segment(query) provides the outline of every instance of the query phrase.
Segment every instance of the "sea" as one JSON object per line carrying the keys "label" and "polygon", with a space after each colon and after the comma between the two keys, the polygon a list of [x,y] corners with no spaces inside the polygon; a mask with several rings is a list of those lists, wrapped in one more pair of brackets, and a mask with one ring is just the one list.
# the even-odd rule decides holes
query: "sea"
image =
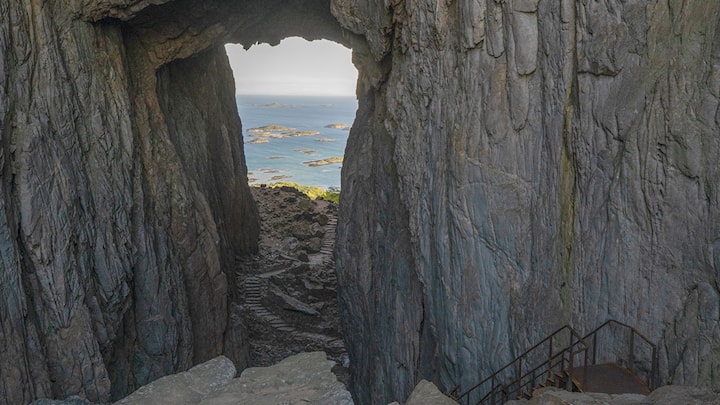
{"label": "sea", "polygon": [[326,188],[340,188],[340,175],[344,153],[350,127],[354,120],[358,105],[355,97],[299,96],[279,96],[237,95],[236,100],[243,128],[243,140],[250,184],[269,184],[287,181],[305,185]]}

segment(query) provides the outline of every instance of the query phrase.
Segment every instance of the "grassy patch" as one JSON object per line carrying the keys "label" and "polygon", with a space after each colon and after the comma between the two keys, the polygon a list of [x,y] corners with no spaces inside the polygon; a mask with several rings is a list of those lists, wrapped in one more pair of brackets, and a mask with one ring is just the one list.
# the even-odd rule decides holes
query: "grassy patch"
{"label": "grassy patch", "polygon": [[[292,182],[279,182],[275,183],[264,185],[271,188],[286,187],[291,187],[296,189],[312,199],[316,199],[320,198],[337,203],[339,201],[340,189],[335,187],[331,187],[326,190],[320,187],[312,186],[307,186]],[[257,187],[259,185],[253,185]]]}

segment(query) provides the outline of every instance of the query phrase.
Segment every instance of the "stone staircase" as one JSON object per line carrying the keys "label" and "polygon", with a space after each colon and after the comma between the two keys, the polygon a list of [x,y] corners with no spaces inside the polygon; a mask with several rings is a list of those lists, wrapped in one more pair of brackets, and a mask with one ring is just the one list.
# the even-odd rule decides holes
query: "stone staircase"
{"label": "stone staircase", "polygon": [[325,255],[324,259],[323,259],[325,263],[334,262],[334,249],[337,226],[337,217],[330,217],[328,222],[325,226],[325,235],[324,235],[320,251],[320,254]]}
{"label": "stone staircase", "polygon": [[[246,275],[238,279],[240,286],[240,290],[244,298],[244,304],[245,308],[262,321],[268,324],[279,331],[294,334],[300,337],[325,341],[337,340],[321,334],[312,334],[305,332],[300,332],[267,309],[262,304],[262,298],[268,288],[267,281],[268,276],[284,271],[282,269],[255,276]],[[334,263],[334,248],[337,225],[337,217],[330,217],[325,227],[325,232],[320,251],[317,255],[316,259],[324,265],[329,265]]]}
{"label": "stone staircase", "polygon": [[243,286],[242,290],[245,298],[245,307],[257,317],[266,322],[274,328],[280,331],[290,333],[296,332],[296,329],[268,310],[262,305],[261,300],[263,295],[262,288],[267,288],[266,284],[266,280],[255,276],[248,276],[243,281]]}

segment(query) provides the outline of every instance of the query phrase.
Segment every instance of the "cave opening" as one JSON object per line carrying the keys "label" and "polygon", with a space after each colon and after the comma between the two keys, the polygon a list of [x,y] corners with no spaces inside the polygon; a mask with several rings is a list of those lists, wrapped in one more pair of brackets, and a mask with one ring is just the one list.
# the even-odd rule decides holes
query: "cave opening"
{"label": "cave opening", "polygon": [[[345,347],[343,328],[347,315],[341,320],[335,259],[335,238],[340,206],[325,200],[315,201],[289,188],[248,187],[247,168],[253,169],[251,159],[259,157],[250,147],[264,147],[298,140],[315,143],[314,150],[341,142],[317,142],[325,135],[269,137],[266,144],[245,144],[243,137],[249,129],[278,123],[275,119],[252,124],[259,113],[239,110],[233,74],[225,44],[255,44],[249,49],[276,46],[286,39],[296,37],[315,43],[331,41],[344,47],[346,65],[358,67],[357,78],[352,79],[352,104],[348,119],[330,118],[320,114],[319,131],[332,131],[347,138],[349,151],[362,148],[364,135],[377,128],[370,123],[375,106],[373,88],[386,71],[377,66],[363,37],[343,29],[330,11],[330,2],[300,0],[291,2],[215,2],[199,20],[192,10],[195,3],[182,0],[169,6],[174,15],[166,32],[157,30],[157,21],[167,17],[160,6],[132,19],[126,35],[133,39],[138,62],[158,71],[141,88],[157,88],[161,114],[150,115],[163,118],[149,134],[156,136],[166,131],[181,161],[189,166],[188,175],[201,190],[215,220],[221,268],[228,281],[226,289],[213,296],[227,299],[215,306],[227,315],[226,322],[206,322],[207,312],[188,305],[193,329],[218,337],[223,342],[211,343],[198,332],[189,364],[196,364],[217,354],[225,354],[240,368],[271,365],[297,352],[323,351],[337,364],[334,370],[342,383],[349,381],[349,348]],[[357,175],[363,168],[356,157],[370,152],[364,149],[347,157],[347,161],[320,166],[340,174],[334,184],[293,179],[296,183],[337,187],[357,190]],[[275,99],[250,103],[263,112],[307,112],[301,108],[282,108],[287,102]],[[297,154],[303,162],[330,157],[345,157],[345,147],[338,153],[315,157],[293,150],[311,148],[293,147],[286,153],[270,153],[264,157]],[[117,387],[136,387],[150,381],[149,377],[137,382],[118,379]],[[292,120],[279,123],[288,128],[308,131]],[[193,302],[203,300],[205,287],[197,286]],[[297,59],[281,56],[279,64],[298,65]],[[354,128],[324,128],[337,122]],[[326,102],[314,102],[314,108],[324,111]],[[274,65],[265,63],[261,68],[266,74]],[[315,98],[333,96],[338,94],[314,94]],[[193,263],[188,263],[188,274],[194,271]],[[264,159],[273,164],[285,159]],[[269,82],[277,81],[278,76],[270,75]],[[318,56],[313,59],[328,63],[325,58]],[[297,92],[291,97],[308,97]],[[180,29],[186,22],[192,29]],[[178,47],[168,49],[168,41]],[[268,234],[279,227],[283,231]],[[185,33],[175,40],[178,31]],[[195,158],[200,151],[204,159]]]}
{"label": "cave opening", "polygon": [[227,44],[225,48],[234,74],[236,101],[243,128],[243,138],[250,185],[288,182],[325,189],[340,190],[340,170],[349,131],[357,110],[355,91],[358,73],[352,62],[351,49],[326,39],[309,41],[299,37],[288,37],[273,47],[267,44],[254,44],[246,50],[242,45]]}
{"label": "cave opening", "polygon": [[324,39],[309,41],[299,37],[288,37],[275,45],[255,44],[247,49],[243,45],[229,44],[225,47],[235,80],[235,98],[241,123],[248,182],[258,210],[261,226],[257,255],[241,257],[237,268],[238,285],[235,294],[243,309],[242,314],[248,333],[248,366],[270,366],[293,354],[310,351],[323,351],[337,364],[332,370],[344,384],[349,380],[348,361],[338,304],[334,256],[335,233],[339,209],[338,200],[341,189],[341,171],[345,148],[358,107],[358,101],[355,94],[358,72],[352,62],[352,51],[343,45]]}

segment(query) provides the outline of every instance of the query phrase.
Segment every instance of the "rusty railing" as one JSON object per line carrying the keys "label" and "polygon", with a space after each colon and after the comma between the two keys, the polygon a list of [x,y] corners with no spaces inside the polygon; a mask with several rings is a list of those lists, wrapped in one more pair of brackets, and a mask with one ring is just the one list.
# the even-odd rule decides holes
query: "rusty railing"
{"label": "rusty railing", "polygon": [[[540,342],[488,377],[459,395],[453,397],[457,400],[468,405],[473,401],[477,404],[500,404],[524,395],[529,395],[533,389],[542,383],[551,382],[558,384],[562,383],[569,385],[573,382],[568,378],[562,379],[568,369],[579,367],[587,367],[588,357],[588,346],[576,331],[571,327],[566,325],[556,331]],[[485,391],[479,391],[484,387]],[[569,386],[565,389],[573,388]]]}
{"label": "rusty railing", "polygon": [[[609,320],[604,323],[583,337],[584,342],[589,342],[590,364],[613,363],[619,364],[643,379],[651,391],[659,387],[659,376],[658,353],[657,347],[647,337],[631,326],[615,320]],[[598,355],[598,339],[600,339],[602,352]]]}
{"label": "rusty railing", "polygon": [[[461,394],[454,395],[459,386],[450,394],[453,398],[466,404],[498,404],[524,396],[529,397],[535,388],[551,384],[570,390],[574,387],[570,371],[579,367],[584,368],[583,376],[587,376],[587,365],[606,363],[614,363],[624,367],[644,380],[651,392],[659,386],[658,350],[655,344],[633,327],[615,320],[608,320],[582,338],[572,327],[567,325],[559,329],[543,340],[488,377]],[[599,343],[602,350],[599,354]]]}

